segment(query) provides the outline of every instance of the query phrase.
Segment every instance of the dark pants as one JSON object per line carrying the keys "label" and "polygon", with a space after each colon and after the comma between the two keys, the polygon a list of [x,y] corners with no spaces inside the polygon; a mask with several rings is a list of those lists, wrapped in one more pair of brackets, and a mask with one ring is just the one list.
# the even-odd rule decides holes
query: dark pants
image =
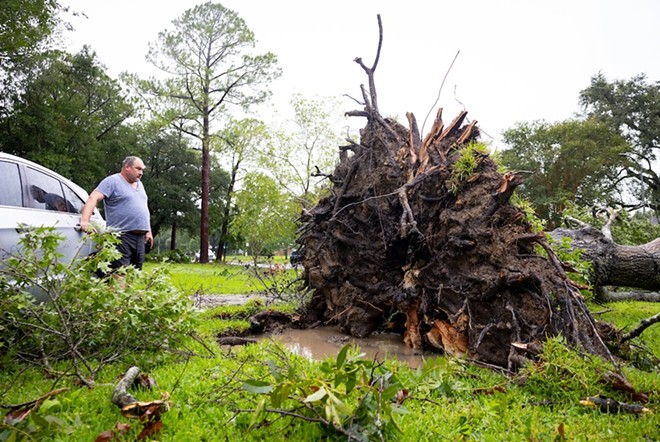
{"label": "dark pants", "polygon": [[138,269],[141,269],[144,261],[145,249],[145,233],[139,233],[123,232],[120,237],[121,242],[117,245],[117,249],[122,255],[119,259],[111,263],[110,267],[114,270],[121,267],[132,265]]}

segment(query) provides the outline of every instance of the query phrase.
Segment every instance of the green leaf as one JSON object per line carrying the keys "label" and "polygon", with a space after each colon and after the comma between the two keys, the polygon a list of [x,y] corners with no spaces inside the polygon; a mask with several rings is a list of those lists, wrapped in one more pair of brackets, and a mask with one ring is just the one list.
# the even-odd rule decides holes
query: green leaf
{"label": "green leaf", "polygon": [[313,402],[318,401],[322,399],[326,396],[327,392],[324,387],[321,387],[315,392],[306,397],[303,402]]}
{"label": "green leaf", "polygon": [[400,384],[392,384],[387,387],[382,393],[382,398],[385,400],[389,400],[393,399],[396,395],[400,388]]}
{"label": "green leaf", "polygon": [[265,394],[269,393],[273,390],[273,386],[267,382],[255,380],[248,380],[243,383],[242,388],[254,394]]}
{"label": "green leaf", "polygon": [[259,402],[257,406],[252,415],[252,417],[250,423],[250,428],[253,428],[257,423],[259,419],[265,408],[266,402],[266,398],[262,398]]}
{"label": "green leaf", "polygon": [[291,384],[287,383],[281,383],[276,386],[271,396],[271,403],[273,407],[278,408],[280,407],[283,401],[287,399],[289,393],[291,388]]}
{"label": "green leaf", "polygon": [[354,388],[356,384],[356,377],[355,373],[350,373],[346,378],[345,384],[346,390],[346,394],[349,394]]}
{"label": "green leaf", "polygon": [[347,354],[349,347],[349,345],[344,345],[340,351],[337,356],[336,363],[336,367],[341,369],[346,359]]}
{"label": "green leaf", "polygon": [[50,426],[48,421],[36,413],[31,413],[31,417],[34,423],[43,429],[47,429]]}
{"label": "green leaf", "polygon": [[267,363],[267,364],[272,375],[277,382],[281,382],[283,379],[283,377],[279,370],[278,366],[271,360],[270,359]]}

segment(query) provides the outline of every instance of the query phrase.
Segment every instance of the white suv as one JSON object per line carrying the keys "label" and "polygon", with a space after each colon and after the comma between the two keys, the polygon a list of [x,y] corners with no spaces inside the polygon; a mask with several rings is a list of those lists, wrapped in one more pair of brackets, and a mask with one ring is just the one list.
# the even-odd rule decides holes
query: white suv
{"label": "white suv", "polygon": [[[20,226],[52,226],[65,239],[60,242],[59,249],[65,262],[69,262],[76,257],[84,257],[93,252],[93,244],[86,238],[86,234],[80,230],[80,213],[88,196],[86,191],[66,178],[44,167],[32,162],[15,156],[0,152],[0,267],[4,258],[18,251],[19,239],[22,232]],[[91,220],[102,228],[106,224],[96,208]]]}

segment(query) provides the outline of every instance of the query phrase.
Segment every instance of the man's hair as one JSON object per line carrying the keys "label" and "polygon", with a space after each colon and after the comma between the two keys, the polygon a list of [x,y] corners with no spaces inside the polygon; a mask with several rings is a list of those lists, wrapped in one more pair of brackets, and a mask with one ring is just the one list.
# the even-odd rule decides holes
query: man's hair
{"label": "man's hair", "polygon": [[122,163],[122,169],[128,166],[132,166],[133,164],[138,158],[137,156],[129,156],[125,158]]}

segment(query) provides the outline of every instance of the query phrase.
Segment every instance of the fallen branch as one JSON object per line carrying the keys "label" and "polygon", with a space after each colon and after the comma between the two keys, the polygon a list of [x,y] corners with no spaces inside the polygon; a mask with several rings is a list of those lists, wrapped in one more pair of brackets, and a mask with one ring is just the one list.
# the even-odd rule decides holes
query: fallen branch
{"label": "fallen branch", "polygon": [[123,409],[126,406],[137,402],[137,399],[129,393],[127,391],[134,383],[140,373],[140,369],[135,366],[129,368],[125,374],[115,387],[113,391],[111,399],[112,403]]}
{"label": "fallen branch", "polygon": [[3,420],[4,424],[14,425],[19,422],[23,421],[28,418],[28,416],[34,412],[36,413],[45,400],[69,390],[68,388],[61,388],[49,392],[42,396],[34,400],[20,404],[12,405],[6,405],[0,404],[0,408],[9,409]]}
{"label": "fallen branch", "polygon": [[610,291],[603,288],[599,294],[599,299],[605,302],[627,301],[630,300],[648,302],[660,302],[660,293],[648,291]]}
{"label": "fallen branch", "polygon": [[651,412],[651,410],[639,404],[631,404],[620,402],[610,398],[600,397],[587,397],[579,401],[580,404],[592,408],[597,409],[604,413],[613,413],[615,414],[620,413],[643,414],[647,414]]}
{"label": "fallen branch", "polygon": [[233,336],[228,336],[224,337],[219,337],[217,340],[218,344],[221,345],[235,346],[252,344],[258,342],[257,339],[252,338],[248,338]]}
{"label": "fallen branch", "polygon": [[631,331],[623,335],[621,339],[621,343],[639,336],[644,330],[655,323],[660,322],[660,313],[659,313],[649,318],[643,319],[637,327]]}

